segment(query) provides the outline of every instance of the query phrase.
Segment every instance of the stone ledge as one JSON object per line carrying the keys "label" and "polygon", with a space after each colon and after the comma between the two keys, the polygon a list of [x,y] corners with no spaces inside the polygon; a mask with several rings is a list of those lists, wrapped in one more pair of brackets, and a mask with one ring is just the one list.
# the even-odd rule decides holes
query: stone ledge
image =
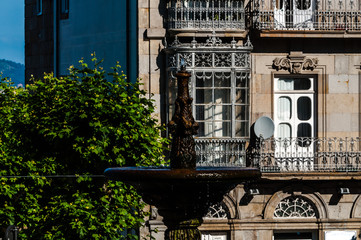
{"label": "stone ledge", "polygon": [[264,37],[277,38],[281,37],[284,38],[361,38],[361,31],[336,30],[282,30],[261,30],[259,34],[260,34],[260,37]]}
{"label": "stone ledge", "polygon": [[320,180],[361,180],[361,172],[279,172],[275,173],[262,173],[261,179],[264,180],[286,180],[284,181],[293,180],[313,180],[311,181]]}
{"label": "stone ledge", "polygon": [[214,33],[215,33],[217,37],[231,37],[242,38],[246,38],[247,34],[248,34],[248,30],[243,30],[225,29],[221,30],[207,29],[169,29],[169,34],[173,36],[178,35],[176,36],[183,37],[208,37]]}
{"label": "stone ledge", "polygon": [[166,31],[164,28],[150,28],[146,30],[146,37],[150,39],[163,39],[165,37]]}

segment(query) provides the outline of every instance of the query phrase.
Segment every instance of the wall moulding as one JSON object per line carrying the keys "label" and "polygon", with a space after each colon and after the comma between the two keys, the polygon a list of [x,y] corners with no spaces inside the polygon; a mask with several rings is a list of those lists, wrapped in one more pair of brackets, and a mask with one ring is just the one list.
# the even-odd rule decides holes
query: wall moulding
{"label": "wall moulding", "polygon": [[318,59],[316,58],[311,58],[307,57],[301,52],[290,52],[290,53],[287,57],[279,58],[275,58],[273,61],[273,65],[272,65],[277,71],[282,70],[282,69],[294,74],[298,74],[302,73],[302,71],[306,70],[310,70],[312,71],[317,67],[318,63]]}

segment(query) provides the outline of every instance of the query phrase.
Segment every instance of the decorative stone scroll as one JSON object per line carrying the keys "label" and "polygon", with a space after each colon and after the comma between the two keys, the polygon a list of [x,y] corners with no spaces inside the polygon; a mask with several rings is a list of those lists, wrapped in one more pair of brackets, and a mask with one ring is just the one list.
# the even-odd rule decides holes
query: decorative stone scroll
{"label": "decorative stone scroll", "polygon": [[299,74],[300,73],[304,70],[310,70],[312,71],[317,67],[318,63],[318,59],[316,58],[309,58],[303,55],[302,52],[291,52],[287,57],[279,58],[275,58],[273,61],[273,67],[278,71],[282,69],[287,70],[291,73],[295,74]]}

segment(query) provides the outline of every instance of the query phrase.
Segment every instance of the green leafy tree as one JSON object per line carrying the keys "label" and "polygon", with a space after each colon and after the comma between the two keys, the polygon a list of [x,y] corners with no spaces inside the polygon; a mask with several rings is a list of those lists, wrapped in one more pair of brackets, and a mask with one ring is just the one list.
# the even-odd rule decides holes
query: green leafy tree
{"label": "green leafy tree", "polygon": [[14,87],[6,78],[1,81],[0,92],[0,226],[4,231],[8,225],[14,224],[20,228],[19,239],[130,239],[138,237],[125,233],[125,229],[138,229],[144,221],[143,204],[134,190],[120,182],[108,181],[101,176],[107,167],[124,166],[144,166],[164,164],[163,151],[167,140],[160,137],[161,128],[151,116],[154,111],[153,102],[145,97],[145,92],[140,90],[138,82],[134,84],[127,81],[125,76],[120,70],[118,64],[111,73],[106,73],[94,57],[91,68],[81,60],[79,68],[70,67],[68,76],[57,78],[50,74],[45,74],[42,80],[33,79],[26,89]]}

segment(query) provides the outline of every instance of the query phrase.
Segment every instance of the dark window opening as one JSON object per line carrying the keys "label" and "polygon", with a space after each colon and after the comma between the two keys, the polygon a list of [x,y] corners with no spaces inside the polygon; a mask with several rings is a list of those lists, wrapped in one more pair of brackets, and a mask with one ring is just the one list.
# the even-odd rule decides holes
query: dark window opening
{"label": "dark window opening", "polygon": [[68,19],[69,17],[69,0],[61,0],[60,3],[60,19]]}
{"label": "dark window opening", "polygon": [[37,0],[36,3],[36,14],[38,15],[42,15],[42,0]]}

